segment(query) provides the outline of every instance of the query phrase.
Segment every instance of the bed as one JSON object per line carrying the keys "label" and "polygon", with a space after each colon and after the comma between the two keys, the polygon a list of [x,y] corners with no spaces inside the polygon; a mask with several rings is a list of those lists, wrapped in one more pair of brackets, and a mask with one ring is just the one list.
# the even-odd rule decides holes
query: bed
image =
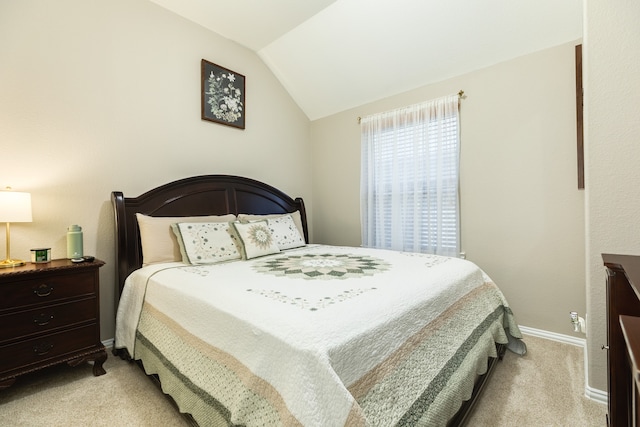
{"label": "bed", "polygon": [[128,199],[119,190],[111,193],[115,216],[118,302],[114,353],[139,361],[148,374],[158,378],[164,392],[171,396],[179,409],[200,425],[364,426],[415,425],[463,425],[505,347],[523,355],[526,349],[513,314],[500,290],[479,267],[463,259],[373,249],[309,244],[307,219],[303,199],[294,199],[270,185],[244,177],[224,175],[207,175],[181,179]]}

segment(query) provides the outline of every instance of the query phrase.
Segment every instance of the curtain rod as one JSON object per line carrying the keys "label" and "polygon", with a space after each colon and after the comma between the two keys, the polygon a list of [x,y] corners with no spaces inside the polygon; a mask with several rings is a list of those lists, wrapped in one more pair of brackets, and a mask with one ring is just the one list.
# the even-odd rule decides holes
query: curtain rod
{"label": "curtain rod", "polygon": [[[463,98],[465,93],[464,90],[460,90],[457,94],[460,99],[462,99]],[[359,115],[357,118],[357,123],[360,124],[362,119]]]}

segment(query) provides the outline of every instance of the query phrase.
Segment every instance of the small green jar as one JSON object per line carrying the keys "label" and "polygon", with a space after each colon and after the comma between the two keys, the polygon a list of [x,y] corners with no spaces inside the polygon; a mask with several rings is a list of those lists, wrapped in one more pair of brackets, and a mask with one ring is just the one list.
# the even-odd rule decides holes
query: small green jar
{"label": "small green jar", "polygon": [[83,237],[82,228],[77,225],[72,225],[68,227],[67,236],[67,258],[71,259],[83,257]]}

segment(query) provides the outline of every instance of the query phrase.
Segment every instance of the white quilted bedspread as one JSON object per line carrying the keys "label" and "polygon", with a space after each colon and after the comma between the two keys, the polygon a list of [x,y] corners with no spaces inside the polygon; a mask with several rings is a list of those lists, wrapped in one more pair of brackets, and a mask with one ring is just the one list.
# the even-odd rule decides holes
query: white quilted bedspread
{"label": "white quilted bedspread", "polygon": [[[375,387],[364,384],[367,380],[375,384],[384,373],[380,366],[396,366],[391,363],[412,340],[425,339],[433,334],[425,332],[426,325],[445,322],[441,315],[475,290],[492,282],[475,264],[461,259],[360,248],[310,245],[306,247],[252,260],[197,266],[175,263],[147,266],[135,272],[128,278],[117,313],[116,348],[127,348],[135,357],[136,333],[143,305],[167,317],[186,335],[195,337],[220,352],[274,389],[292,417],[304,426],[343,426],[347,424],[377,424],[368,413],[379,413],[379,409],[367,409],[367,398]],[[229,411],[232,422],[251,424],[241,415],[247,411],[245,399],[221,394],[215,398]],[[398,423],[417,396],[398,397],[400,412],[391,409],[385,422]],[[477,325],[462,326],[457,322],[447,334],[469,335]],[[511,334],[519,338],[517,326],[511,324]],[[447,359],[434,368],[436,372],[442,371]],[[498,340],[506,341],[506,335],[500,330]],[[363,398],[356,400],[361,389]]]}

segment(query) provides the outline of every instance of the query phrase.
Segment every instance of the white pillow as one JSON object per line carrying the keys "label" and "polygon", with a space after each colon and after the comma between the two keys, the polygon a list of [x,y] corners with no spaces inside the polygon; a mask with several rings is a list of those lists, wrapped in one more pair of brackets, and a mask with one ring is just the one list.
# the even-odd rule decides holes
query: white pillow
{"label": "white pillow", "polygon": [[242,223],[238,221],[231,223],[240,242],[243,258],[248,259],[281,252],[273,236],[266,220],[262,221],[256,221],[248,223]]}
{"label": "white pillow", "polygon": [[241,254],[235,239],[231,236],[230,223],[226,222],[214,222],[212,223],[182,223],[172,224],[171,226],[176,236],[181,249],[183,262],[191,264],[208,264],[241,258]]}
{"label": "white pillow", "polygon": [[305,246],[306,242],[298,230],[291,215],[278,216],[280,217],[269,218],[267,221],[268,225],[279,248],[281,250]]}
{"label": "white pillow", "polygon": [[171,224],[181,222],[230,222],[236,219],[235,215],[231,214],[216,216],[170,217],[154,217],[136,213],[140,234],[143,258],[143,266],[164,262],[178,262],[182,260],[179,245],[176,237],[171,228]]}
{"label": "white pillow", "polygon": [[301,216],[300,211],[296,211],[289,214],[268,214],[264,215],[246,214],[238,214],[238,221],[245,222],[275,218],[287,215],[291,216],[299,232],[300,236],[304,237],[304,229],[303,231]]}

